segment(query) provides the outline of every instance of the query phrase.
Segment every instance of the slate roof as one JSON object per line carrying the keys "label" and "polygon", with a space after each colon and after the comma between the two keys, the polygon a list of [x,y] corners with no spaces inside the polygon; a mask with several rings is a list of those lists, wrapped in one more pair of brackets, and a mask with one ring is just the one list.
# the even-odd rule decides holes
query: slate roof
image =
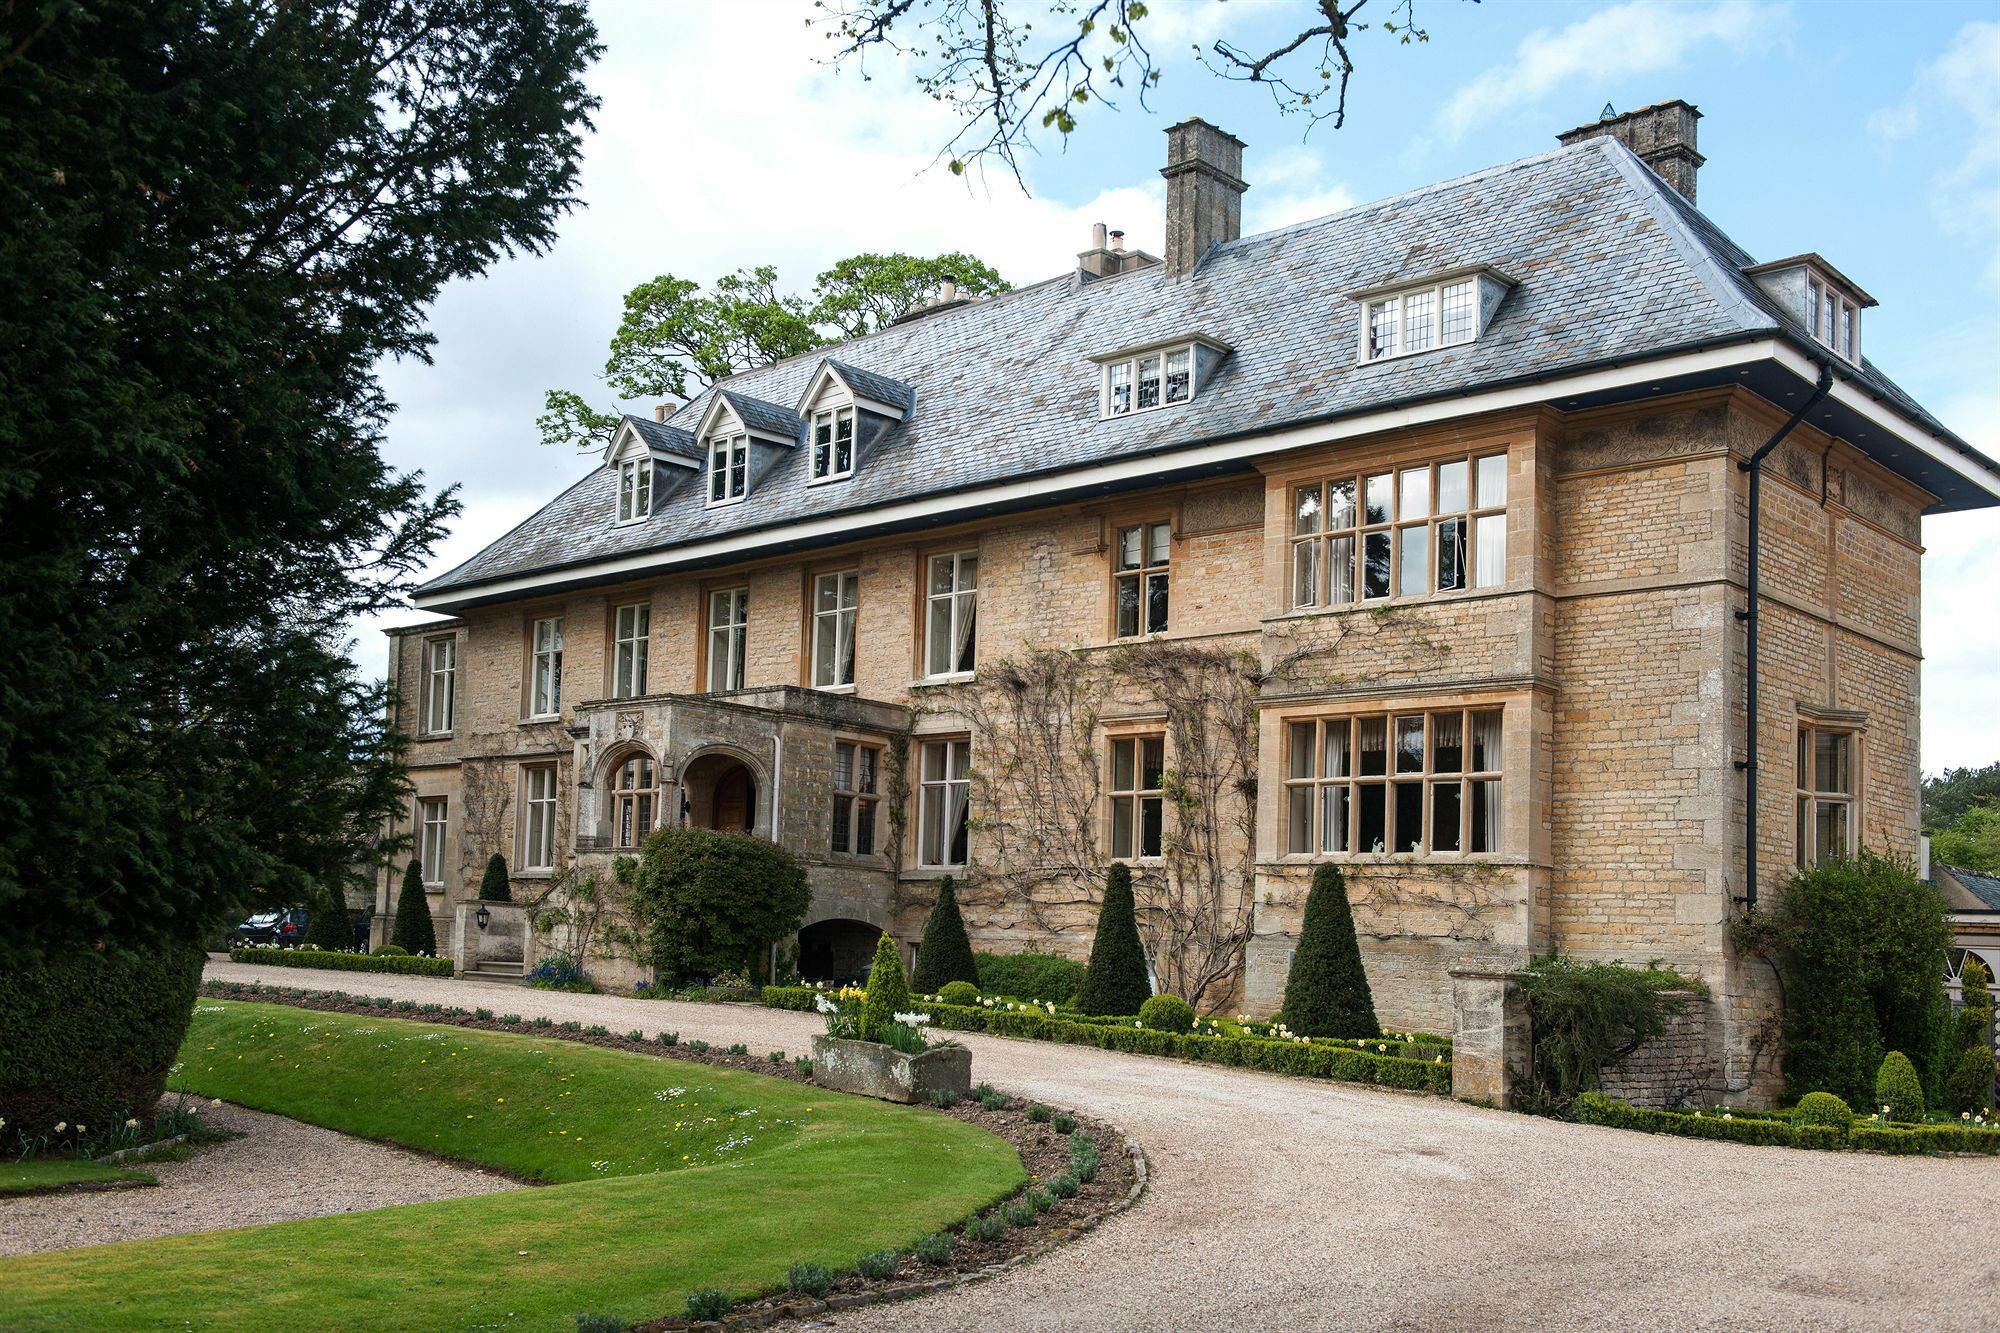
{"label": "slate roof", "polygon": [[[695,401],[705,411],[709,397],[718,397],[731,408],[746,428],[788,438],[797,443],[803,424],[801,417],[790,408],[749,395],[751,376],[737,376]],[[701,411],[687,418],[688,407],[669,422],[693,427],[701,420]],[[796,402],[800,393],[795,393],[785,401]]]}
{"label": "slate roof", "polygon": [[[757,481],[746,503],[708,509],[699,486],[681,484],[657,499],[648,522],[613,527],[615,476],[598,466],[533,517],[422,590],[420,596],[769,528],[775,546],[789,523],[1114,461],[1426,399],[1788,331],[1801,341],[1807,334],[1740,271],[1752,260],[1614,138],[1601,137],[1216,248],[1183,280],[1155,266],[1085,283],[1074,273],[896,325],[831,349],[844,376],[917,388],[914,412],[885,431],[851,481],[808,487],[808,451],[789,453]],[[1357,306],[1343,294],[1482,263],[1518,280],[1477,342],[1368,365],[1356,365]],[[1090,355],[1200,332],[1235,349],[1190,404],[1099,421],[1099,375]],[[691,432],[718,391],[744,415],[797,431],[800,418],[776,404],[797,404],[828,350],[742,373],[682,407],[669,424]],[[1948,440],[1954,437],[1871,366],[1860,369],[1863,384]]]}
{"label": "slate roof", "polygon": [[622,420],[632,426],[649,447],[702,461],[705,456],[692,430],[627,413]]}
{"label": "slate roof", "polygon": [[898,407],[906,414],[913,410],[915,403],[915,391],[910,385],[832,357],[825,357],[823,363],[834,369],[857,395],[888,405]]}
{"label": "slate roof", "polygon": [[2000,877],[1946,865],[1940,865],[1954,881],[1982,902],[1988,908],[2000,910]]}

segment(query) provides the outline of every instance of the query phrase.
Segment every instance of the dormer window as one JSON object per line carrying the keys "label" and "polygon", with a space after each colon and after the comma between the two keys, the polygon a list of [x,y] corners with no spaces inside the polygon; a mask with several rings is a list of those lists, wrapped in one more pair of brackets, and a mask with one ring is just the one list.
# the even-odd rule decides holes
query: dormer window
{"label": "dormer window", "polygon": [[617,518],[618,523],[635,522],[646,518],[650,512],[653,464],[649,457],[641,457],[619,463]]}
{"label": "dormer window", "polygon": [[710,441],[708,469],[708,505],[718,505],[740,501],[746,493],[748,448],[747,436],[739,435],[716,437]]}
{"label": "dormer window", "polygon": [[854,462],[855,410],[852,406],[816,413],[813,419],[812,440],[811,479],[815,482],[841,479],[852,475]]}
{"label": "dormer window", "polygon": [[1858,336],[1859,310],[1854,301],[1815,274],[1808,273],[1808,287],[1809,329],[1813,337],[1849,361],[1858,361]]}
{"label": "dormer window", "polygon": [[1470,277],[1371,301],[1366,304],[1366,360],[1374,361],[1469,342],[1475,338],[1476,282]]}
{"label": "dormer window", "polygon": [[1479,337],[1514,281],[1490,268],[1481,266],[1437,274],[1422,283],[1372,289],[1349,294],[1360,306],[1359,360],[1365,364],[1473,342]]}
{"label": "dormer window", "polygon": [[1767,296],[1805,327],[1812,340],[1850,362],[1860,365],[1862,357],[1861,311],[1878,303],[1818,254],[1809,253],[1746,268],[1744,272],[1757,282]]}
{"label": "dormer window", "polygon": [[1106,417],[1117,417],[1190,402],[1229,349],[1223,345],[1199,336],[1188,342],[1132,348],[1094,358],[1101,367],[1101,414]]}

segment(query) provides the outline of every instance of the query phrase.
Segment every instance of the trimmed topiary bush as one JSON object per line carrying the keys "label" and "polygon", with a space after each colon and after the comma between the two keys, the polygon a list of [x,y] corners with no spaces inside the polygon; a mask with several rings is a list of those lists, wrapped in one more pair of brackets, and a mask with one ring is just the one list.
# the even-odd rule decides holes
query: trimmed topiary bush
{"label": "trimmed topiary bush", "polygon": [[661,829],[648,837],[632,880],[632,911],[644,942],[637,960],[654,968],[662,978],[715,977],[724,973],[761,974],[771,946],[799,929],[812,895],[804,868],[790,851],[758,837],[692,828]]}
{"label": "trimmed topiary bush", "polygon": [[409,951],[398,945],[392,943],[380,946],[372,951],[372,956],[383,957],[390,957],[407,956]]}
{"label": "trimmed topiary bush", "polygon": [[1957,1013],[1955,1023],[1955,1042],[1961,1051],[1976,1046],[1990,1046],[1989,1032],[1994,1018],[1994,1003],[1990,989],[1992,975],[1978,955],[1967,953],[1961,972],[1963,1006]]}
{"label": "trimmed topiary bush", "polygon": [[496,851],[489,859],[482,878],[478,898],[483,901],[504,902],[511,901],[511,890],[507,865],[504,856]]}
{"label": "trimmed topiary bush", "polygon": [[1963,1049],[1958,1065],[1947,1082],[1945,1106],[1953,1114],[1980,1113],[1992,1105],[1992,1094],[1996,1073],[1996,1059],[1990,1047],[1983,1044]]}
{"label": "trimmed topiary bush", "polygon": [[1292,1031],[1304,1036],[1352,1038],[1377,1036],[1379,1029],[1342,873],[1337,866],[1325,862],[1315,870],[1298,941],[1286,985],[1284,1004],[1285,1022]]}
{"label": "trimmed topiary bush", "polygon": [[1875,1100],[1878,1107],[1886,1106],[1891,1120],[1916,1123],[1923,1120],[1925,1105],[1921,1081],[1912,1062],[1901,1051],[1891,1051],[1884,1057],[1875,1079]]}
{"label": "trimmed topiary bush", "polygon": [[978,983],[979,975],[956,899],[954,880],[947,875],[941,882],[938,900],[927,920],[910,981],[911,988],[920,993],[940,993],[947,984],[957,982]]}
{"label": "trimmed topiary bush", "polygon": [[883,1030],[894,1022],[895,1013],[910,1011],[910,995],[894,938],[885,932],[878,942],[862,1006],[860,1025],[861,1039],[871,1041],[880,1040]]}
{"label": "trimmed topiary bush", "polygon": [[1138,1012],[1139,1019],[1146,1028],[1172,1032],[1188,1032],[1193,1028],[1194,1014],[1192,1007],[1179,997],[1169,994],[1160,994],[1147,999],[1140,1006]]}
{"label": "trimmed topiary bush", "polygon": [[974,955],[978,970],[978,985],[982,994],[1066,1005],[1074,1002],[1082,985],[1086,969],[1083,963],[1058,955],[1025,952],[1005,955],[978,953]]}
{"label": "trimmed topiary bush", "polygon": [[959,980],[947,983],[938,993],[940,998],[946,1003],[965,1006],[977,1005],[981,997],[978,987],[970,982]]}
{"label": "trimmed topiary bush", "polygon": [[1109,868],[1090,958],[1077,999],[1078,1008],[1085,1014],[1135,1014],[1152,993],[1144,951],[1137,929],[1129,867],[1119,862]]}
{"label": "trimmed topiary bush", "polygon": [[198,946],[184,945],[145,951],[68,949],[32,962],[18,961],[0,973],[0,1119],[24,1132],[45,1132],[58,1122],[112,1125],[131,1117],[149,1121],[190,1021],[205,954]]}
{"label": "trimmed topiary bush", "polygon": [[1819,1126],[1836,1130],[1840,1137],[1845,1138],[1851,1130],[1854,1118],[1851,1108],[1833,1093],[1814,1092],[1806,1095],[1793,1110],[1790,1120],[1794,1127]]}
{"label": "trimmed topiary bush", "polygon": [[430,915],[419,862],[413,860],[408,865],[399,894],[391,932],[391,942],[409,953],[436,956],[437,950],[434,926]]}
{"label": "trimmed topiary bush", "polygon": [[308,925],[300,944],[322,951],[352,952],[355,946],[352,921],[340,888],[331,888],[319,894],[308,910]]}

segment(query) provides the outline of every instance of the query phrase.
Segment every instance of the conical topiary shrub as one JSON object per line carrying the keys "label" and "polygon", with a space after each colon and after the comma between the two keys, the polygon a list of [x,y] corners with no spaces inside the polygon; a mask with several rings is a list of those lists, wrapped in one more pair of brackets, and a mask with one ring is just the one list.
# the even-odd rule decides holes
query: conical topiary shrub
{"label": "conical topiary shrub", "polygon": [[1152,992],[1145,956],[1137,928],[1129,867],[1119,862],[1110,867],[1089,962],[1076,1004],[1083,1013],[1094,1015],[1135,1015]]}
{"label": "conical topiary shrub", "polygon": [[1342,874],[1337,866],[1323,863],[1317,868],[1307,900],[1302,927],[1287,981],[1283,1004],[1284,1024],[1299,1035],[1348,1038],[1377,1036],[1379,1029]]}
{"label": "conical topiary shrub", "polygon": [[323,890],[308,908],[309,918],[302,944],[319,950],[349,952],[355,948],[352,922],[342,891],[336,887]]}
{"label": "conical topiary shrub", "polygon": [[1890,1051],[1879,1066],[1875,1087],[1876,1105],[1884,1108],[1891,1121],[1922,1122],[1925,1108],[1921,1082],[1911,1061],[1901,1051]]}
{"label": "conical topiary shrub", "polygon": [[483,875],[479,892],[479,900],[493,902],[511,902],[511,891],[507,865],[503,855],[496,851],[489,859]]}
{"label": "conical topiary shrub", "polygon": [[1959,1010],[1956,1020],[1956,1045],[1961,1051],[1978,1046],[1989,1046],[1988,1031],[1994,1020],[1994,1003],[1989,987],[1993,978],[1981,959],[1968,952],[1961,973],[1963,1007]]}
{"label": "conical topiary shrub", "polygon": [[936,994],[952,981],[963,981],[978,986],[978,972],[956,898],[954,880],[947,875],[941,883],[938,900],[927,920],[910,983],[914,992]]}
{"label": "conical topiary shrub", "polygon": [[862,1008],[860,1036],[864,1040],[878,1040],[883,1028],[893,1020],[896,1013],[909,1011],[910,999],[904,971],[894,939],[886,932],[878,942],[869,976]]}
{"label": "conical topiary shrub", "polygon": [[436,956],[437,948],[434,927],[429,911],[419,863],[413,860],[408,866],[400,892],[389,941],[414,955]]}

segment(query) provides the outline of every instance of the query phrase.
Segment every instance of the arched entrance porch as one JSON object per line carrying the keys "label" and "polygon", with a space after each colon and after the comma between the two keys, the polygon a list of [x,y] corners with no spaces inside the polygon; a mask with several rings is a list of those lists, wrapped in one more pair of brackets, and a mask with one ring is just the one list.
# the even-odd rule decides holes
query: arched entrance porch
{"label": "arched entrance porch", "polygon": [[830,983],[861,982],[882,934],[882,927],[849,918],[830,918],[801,927],[798,935],[799,949],[797,968],[802,979],[808,982],[823,981]]}
{"label": "arched entrance porch", "polygon": [[757,829],[759,790],[758,777],[749,766],[734,755],[719,752],[701,755],[688,763],[682,777],[685,822],[688,826],[725,832],[750,833]]}

